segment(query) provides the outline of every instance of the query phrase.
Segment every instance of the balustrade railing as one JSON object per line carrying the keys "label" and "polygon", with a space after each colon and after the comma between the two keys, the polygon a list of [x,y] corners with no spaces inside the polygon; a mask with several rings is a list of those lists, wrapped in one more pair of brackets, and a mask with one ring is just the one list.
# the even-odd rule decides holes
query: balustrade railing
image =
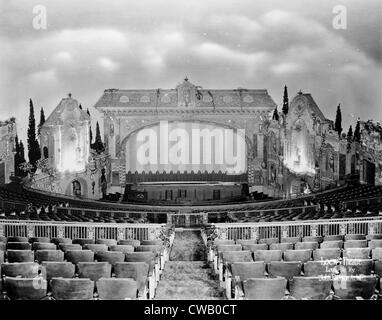
{"label": "balustrade railing", "polygon": [[165,228],[165,224],[151,224],[105,223],[92,223],[70,222],[58,222],[11,220],[0,220],[0,236],[48,237],[71,238],[71,239],[78,238],[101,239],[110,239],[123,240],[127,239],[148,240],[153,240],[158,238],[161,232]]}
{"label": "balustrade railing", "polygon": [[213,223],[211,227],[216,229],[217,239],[223,239],[233,240],[240,239],[251,239],[295,237],[314,236],[339,235],[352,234],[378,234],[382,233],[382,217],[374,217],[370,218],[333,219],[323,220],[312,220],[300,221],[278,222],[246,223]]}

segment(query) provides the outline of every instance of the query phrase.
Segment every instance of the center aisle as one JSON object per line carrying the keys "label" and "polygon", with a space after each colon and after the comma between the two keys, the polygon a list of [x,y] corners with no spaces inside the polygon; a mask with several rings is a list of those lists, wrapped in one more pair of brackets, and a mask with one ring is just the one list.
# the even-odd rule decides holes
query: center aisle
{"label": "center aisle", "polygon": [[184,231],[176,231],[174,240],[170,254],[170,261],[167,262],[164,269],[156,291],[155,300],[218,300],[225,299],[225,289],[221,287],[218,278],[214,277],[210,268],[206,260],[206,247],[201,236],[201,230],[190,230],[184,229]]}

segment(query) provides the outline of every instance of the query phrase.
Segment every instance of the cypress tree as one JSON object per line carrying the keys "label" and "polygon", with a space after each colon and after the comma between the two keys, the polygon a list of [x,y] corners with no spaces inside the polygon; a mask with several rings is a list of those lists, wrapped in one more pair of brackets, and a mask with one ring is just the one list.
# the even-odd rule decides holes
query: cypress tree
{"label": "cypress tree", "polygon": [[287,87],[285,84],[284,88],[284,92],[283,103],[282,111],[284,115],[287,115],[289,110],[289,101],[288,96]]}
{"label": "cypress tree", "polygon": [[83,110],[82,109],[82,105],[80,104],[79,104],[79,109]]}
{"label": "cypress tree", "polygon": [[342,130],[342,116],[341,114],[340,103],[337,108],[336,116],[335,121],[335,127],[334,129],[338,134],[340,137]]}
{"label": "cypress tree", "polygon": [[90,122],[89,131],[90,141],[90,145],[92,145],[93,137],[92,129],[91,124]]}
{"label": "cypress tree", "polygon": [[[25,151],[24,146],[22,140],[20,140],[19,145],[19,165],[26,162],[25,155]],[[18,168],[20,177],[21,176],[26,176],[27,174],[27,173],[23,171],[19,168]]]}
{"label": "cypress tree", "polygon": [[360,120],[358,120],[356,126],[354,133],[354,141],[359,142],[361,141],[360,123]]}
{"label": "cypress tree", "polygon": [[272,119],[273,120],[279,121],[279,115],[277,109],[277,107],[276,107],[273,114]]}
{"label": "cypress tree", "polygon": [[347,135],[347,139],[349,143],[351,143],[353,139],[353,133],[352,126],[350,125]]}
{"label": "cypress tree", "polygon": [[20,154],[20,147],[18,139],[18,137],[16,134],[15,141],[15,149],[14,164],[14,172],[15,176],[19,176],[20,174],[19,175]]}
{"label": "cypress tree", "polygon": [[41,106],[40,115],[40,122],[38,126],[38,135],[40,135],[40,132],[41,128],[45,122],[45,117],[43,108]]}
{"label": "cypress tree", "polygon": [[28,156],[30,164],[32,164],[34,168],[34,172],[36,169],[36,163],[41,157],[41,152],[39,146],[39,144],[36,138],[36,127],[34,113],[34,109],[32,100],[30,98],[30,107],[29,122],[27,136],[28,136],[27,140],[28,144]]}
{"label": "cypress tree", "polygon": [[96,135],[94,144],[92,146],[93,149],[96,150],[97,153],[100,153],[104,151],[104,146],[101,137],[99,125],[98,121],[97,120],[96,127]]}

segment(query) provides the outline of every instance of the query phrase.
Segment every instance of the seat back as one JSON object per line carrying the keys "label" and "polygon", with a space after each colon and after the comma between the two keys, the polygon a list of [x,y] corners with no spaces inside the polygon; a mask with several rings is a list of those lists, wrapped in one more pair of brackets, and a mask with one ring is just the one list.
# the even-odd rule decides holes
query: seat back
{"label": "seat back", "polygon": [[112,265],[113,265],[117,262],[124,262],[125,258],[125,256],[123,252],[117,251],[100,251],[95,254],[95,259],[100,262],[108,262]]}
{"label": "seat back", "polygon": [[0,250],[0,263],[3,263],[4,261],[4,251]]}
{"label": "seat back", "polygon": [[233,244],[234,245],[218,245],[217,248],[218,252],[221,253],[225,251],[240,251],[242,250],[242,246],[241,245],[237,245]]}
{"label": "seat back", "polygon": [[302,263],[301,262],[297,262],[289,261],[291,262],[281,261],[275,261],[268,263],[267,267],[269,275],[269,276],[274,277],[283,277],[289,280],[290,279],[296,276],[300,276],[302,267]]}
{"label": "seat back", "polygon": [[96,244],[105,244],[107,246],[117,245],[117,240],[113,239],[97,239],[96,242]]}
{"label": "seat back", "polygon": [[5,287],[8,297],[13,300],[39,300],[45,297],[47,293],[47,281],[42,278],[43,277],[37,278],[21,278],[5,277],[4,282]]}
{"label": "seat back", "polygon": [[319,245],[318,242],[310,242],[304,241],[306,242],[299,242],[295,244],[295,249],[298,250],[304,250],[308,249],[313,250],[317,249]]}
{"label": "seat back", "polygon": [[268,263],[272,261],[281,261],[282,259],[282,251],[280,250],[259,250],[254,252],[254,260],[257,261],[263,261],[266,263]]}
{"label": "seat back", "polygon": [[75,274],[75,265],[70,262],[62,262],[48,261],[44,261],[41,263],[41,267],[45,269],[43,273],[45,272],[46,278],[49,282],[52,278],[58,277],[67,278],[73,278]]}
{"label": "seat back", "polygon": [[343,285],[334,283],[334,287],[335,295],[343,299],[354,299],[357,297],[361,297],[364,299],[370,299],[374,293],[376,288],[377,282],[377,278],[372,275],[367,276],[357,277],[347,277],[346,280],[339,280],[344,282]]}
{"label": "seat back", "polygon": [[255,239],[243,240],[245,239],[237,239],[236,242],[236,244],[238,244],[242,245],[243,249],[246,245],[250,245],[257,244],[257,240]]}
{"label": "seat back", "polygon": [[109,247],[110,251],[118,251],[124,253],[130,252],[134,252],[134,247],[131,245],[113,245]]}
{"label": "seat back", "polygon": [[133,279],[137,281],[138,289],[139,289],[145,286],[149,275],[149,269],[150,267],[148,263],[144,262],[118,262],[114,265],[114,269],[115,277],[118,278],[129,278]]}
{"label": "seat back", "polygon": [[287,250],[292,250],[293,248],[293,243],[289,243],[286,242],[282,243],[274,243],[270,244],[269,249],[272,250],[281,250],[283,252]]}
{"label": "seat back", "polygon": [[323,278],[319,276],[313,277],[307,276],[309,277],[295,277],[289,282],[290,294],[293,297],[297,299],[305,299],[318,300],[322,300],[326,298],[330,295],[332,284],[332,280],[327,278]]}
{"label": "seat back", "polygon": [[283,297],[284,299],[287,282],[286,278],[249,278],[251,279],[244,280],[243,284],[245,299],[252,300],[281,300]]}
{"label": "seat back", "polygon": [[345,240],[345,241],[352,240],[366,240],[366,235],[364,234],[348,234],[344,236]]}
{"label": "seat back", "polygon": [[101,278],[96,282],[98,295],[100,300],[129,300],[137,298],[138,284],[136,280],[125,278],[126,279],[114,278]]}
{"label": "seat back", "polygon": [[52,278],[51,281],[52,295],[54,299],[61,300],[93,300],[94,284],[92,280],[88,279],[72,278],[68,279],[64,278]]}
{"label": "seat back", "polygon": [[228,263],[241,262],[249,262],[253,261],[251,252],[249,251],[226,251],[222,253],[222,257],[224,262],[230,264]]}
{"label": "seat back", "polygon": [[36,259],[38,263],[40,263],[44,261],[53,261],[60,262],[64,261],[64,252],[63,252],[59,250],[37,250],[35,253],[35,259]]}
{"label": "seat back", "polygon": [[29,242],[29,241],[28,237],[13,236],[9,236],[8,238],[7,236],[7,242]]}
{"label": "seat back", "polygon": [[370,248],[348,248],[343,251],[343,257],[349,258],[352,259],[369,259],[371,250]]}
{"label": "seat back", "polygon": [[319,277],[323,278],[327,276],[329,277],[337,273],[334,269],[334,267],[335,269],[337,264],[337,260],[332,260],[334,261],[327,261],[324,263],[321,261],[309,261],[305,262],[303,266],[304,276],[307,277]]}
{"label": "seat back", "polygon": [[149,266],[149,272],[150,274],[153,272],[155,264],[155,254],[151,252],[134,252],[130,253],[125,253],[125,261],[128,262],[146,262]]}
{"label": "seat back", "polygon": [[277,243],[281,242],[279,240],[279,238],[262,238],[264,239],[259,239],[258,243],[261,244],[263,243],[264,245],[264,243],[269,245],[273,243]]}
{"label": "seat back", "polygon": [[326,240],[320,244],[320,248],[322,249],[326,249],[339,248],[339,249],[343,248],[343,241],[341,240],[336,240],[326,241]]}
{"label": "seat back", "polygon": [[55,244],[51,243],[46,243],[34,242],[32,246],[32,249],[36,251],[37,250],[56,250],[57,248]]}
{"label": "seat back", "polygon": [[243,246],[243,250],[248,250],[252,252],[254,252],[258,250],[268,250],[268,244],[262,243],[264,244],[244,244]]}
{"label": "seat back", "polygon": [[375,260],[381,260],[382,258],[382,248],[376,248],[372,250],[372,259]]}
{"label": "seat back", "polygon": [[366,236],[366,240],[382,240],[382,234],[370,234]]}
{"label": "seat back", "polygon": [[235,241],[233,240],[214,240],[213,245],[216,247],[222,245],[234,245],[235,243]]}
{"label": "seat back", "polygon": [[84,245],[84,247],[85,249],[93,251],[95,253],[102,251],[108,251],[108,246],[104,244],[88,244]]}
{"label": "seat back", "polygon": [[94,260],[94,252],[90,250],[68,250],[65,254],[67,261],[69,261],[75,264],[77,264],[80,262],[93,262]]}
{"label": "seat back", "polygon": [[140,240],[137,240],[130,239],[126,240],[120,240],[118,241],[118,245],[130,245],[134,247],[139,246],[140,244]]}
{"label": "seat back", "polygon": [[378,260],[374,262],[374,273],[380,277],[381,279],[382,277],[382,260]]}
{"label": "seat back", "polygon": [[378,248],[382,248],[382,239],[376,239],[374,240],[370,240],[368,246],[369,247],[372,249]]}
{"label": "seat back", "polygon": [[15,262],[33,262],[34,260],[34,252],[30,250],[7,250],[7,256],[8,262],[12,263]]}
{"label": "seat back", "polygon": [[344,236],[342,235],[326,235],[328,236],[324,236],[324,242],[327,241],[342,241],[344,240]]}
{"label": "seat back", "polygon": [[142,240],[141,243],[141,245],[152,245],[163,246],[163,241],[161,240]]}
{"label": "seat back", "polygon": [[371,259],[344,259],[343,264],[347,271],[346,272],[347,275],[370,275],[373,269],[373,260]]}
{"label": "seat back", "polygon": [[31,250],[32,246],[29,242],[8,242],[7,245],[7,249],[14,250]]}
{"label": "seat back", "polygon": [[321,236],[306,236],[302,238],[302,242],[315,242],[319,243],[323,242],[324,238]]}
{"label": "seat back", "polygon": [[303,263],[307,261],[311,260],[312,252],[312,250],[308,249],[299,250],[295,249],[296,250],[286,250],[284,253],[284,260],[287,261],[299,261]]}
{"label": "seat back", "polygon": [[265,269],[266,265],[263,261],[260,261],[256,262],[235,262],[231,265],[231,269],[233,278],[238,277],[242,281],[243,281],[250,278],[261,278],[265,277]]}
{"label": "seat back", "polygon": [[368,245],[367,240],[348,240],[344,242],[344,249],[353,248],[366,248]]}
{"label": "seat back", "polygon": [[82,250],[82,246],[78,244],[66,244],[60,243],[59,246],[60,250],[64,251],[62,252],[67,252],[69,250]]}
{"label": "seat back", "polygon": [[34,242],[45,243],[51,243],[50,238],[46,237],[30,237],[29,240],[29,242],[33,244]]}
{"label": "seat back", "polygon": [[88,278],[92,280],[92,281],[96,281],[101,278],[110,278],[111,276],[111,264],[107,262],[79,262],[77,265],[79,278]]}
{"label": "seat back", "polygon": [[320,260],[324,260],[339,259],[341,256],[341,249],[337,248],[326,248],[324,249],[317,249],[313,251],[313,260],[317,261]]}
{"label": "seat back", "polygon": [[72,240],[73,245],[74,244],[78,244],[82,246],[83,247],[88,244],[95,244],[95,240],[94,239],[82,238],[76,238]]}
{"label": "seat back", "polygon": [[1,268],[2,274],[8,277],[16,277],[31,278],[36,277],[38,276],[39,266],[37,263],[31,262],[21,262],[17,263],[2,263]]}
{"label": "seat back", "polygon": [[301,237],[284,237],[286,238],[281,238],[280,241],[280,243],[290,243],[294,244],[301,241]]}
{"label": "seat back", "polygon": [[68,238],[53,238],[52,237],[51,242],[57,245],[58,246],[60,244],[72,244],[72,239]]}
{"label": "seat back", "polygon": [[162,245],[142,245],[135,247],[135,251],[138,252],[151,252],[155,254],[156,255],[160,254],[161,251],[163,251],[163,249]]}

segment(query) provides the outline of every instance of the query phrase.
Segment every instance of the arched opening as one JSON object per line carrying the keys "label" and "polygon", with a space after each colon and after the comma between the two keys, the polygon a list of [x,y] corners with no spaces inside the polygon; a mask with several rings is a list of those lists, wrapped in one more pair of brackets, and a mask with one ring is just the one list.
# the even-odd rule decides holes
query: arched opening
{"label": "arched opening", "polygon": [[78,180],[74,180],[72,183],[72,187],[73,195],[77,197],[81,197],[82,195],[82,188],[80,182]]}

